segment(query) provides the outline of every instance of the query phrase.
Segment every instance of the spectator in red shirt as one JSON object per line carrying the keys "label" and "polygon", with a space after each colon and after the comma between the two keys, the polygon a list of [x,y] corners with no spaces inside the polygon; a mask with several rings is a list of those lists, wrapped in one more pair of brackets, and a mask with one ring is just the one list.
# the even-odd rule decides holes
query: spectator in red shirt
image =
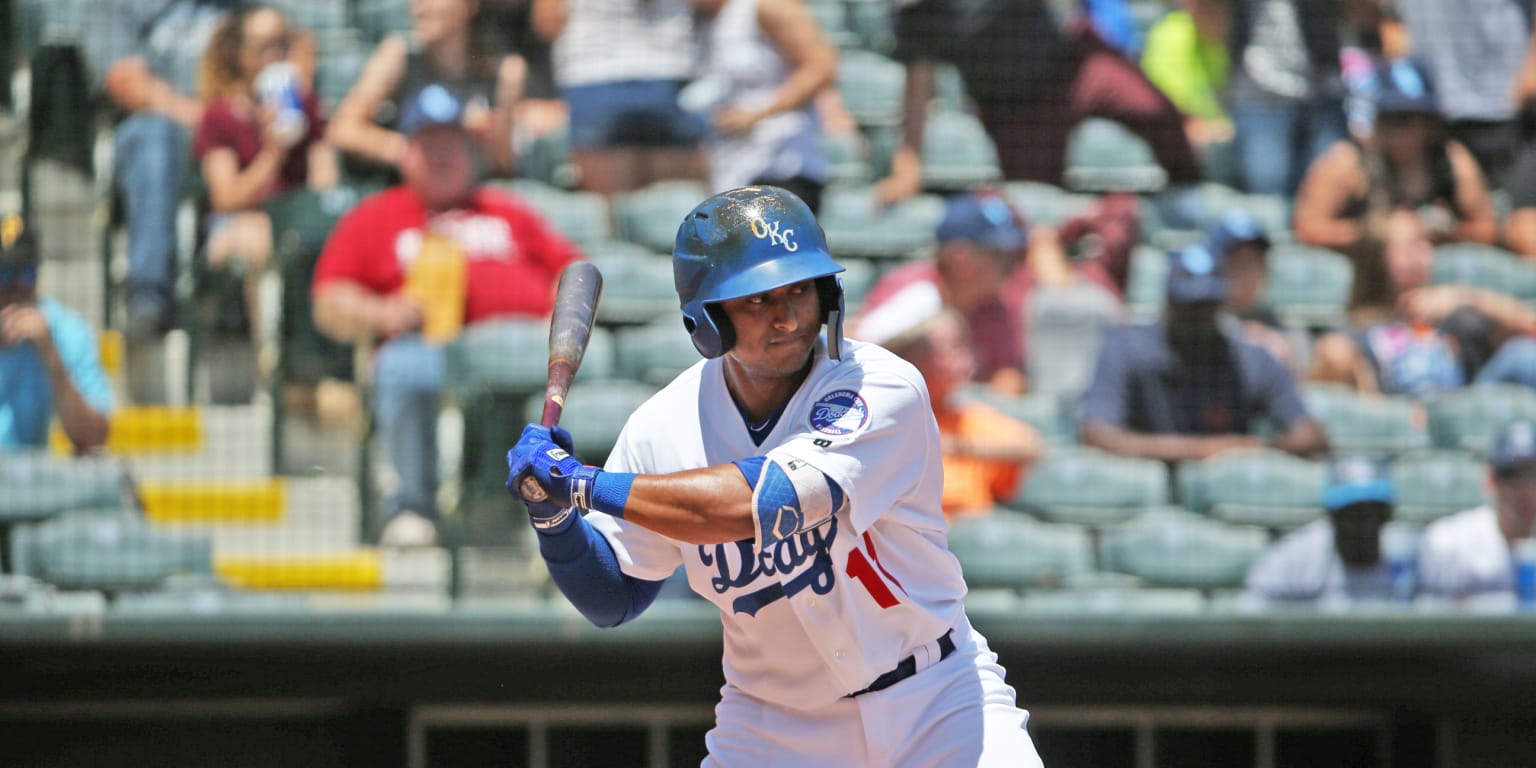
{"label": "spectator in red shirt", "polygon": [[[283,12],[269,6],[249,4],[230,12],[212,35],[201,64],[200,87],[206,104],[194,134],[193,151],[200,164],[213,213],[207,221],[207,252],[210,265],[218,268],[237,260],[245,264],[247,308],[255,331],[256,287],[272,251],[271,223],[263,207],[271,199],[306,184],[321,189],[335,184],[338,174],[334,152],[323,142],[324,126],[307,72],[312,70],[312,49],[306,38],[291,31]],[[288,68],[305,117],[301,126],[288,115],[284,125],[273,106],[265,103],[257,91],[257,78],[271,66]]]}
{"label": "spectator in red shirt", "polygon": [[429,309],[407,289],[412,267],[428,239],[446,240],[464,259],[463,321],[466,325],[506,316],[546,318],[552,310],[556,281],[562,270],[580,254],[528,206],[507,194],[479,186],[475,137],[461,124],[465,101],[440,84],[430,84],[406,104],[401,126],[409,139],[400,163],[404,183],[366,199],[338,223],[318,263],[313,286],[315,321],[320,330],[341,341],[382,340],[374,360],[374,411],[388,457],[401,481],[385,503],[386,522],[379,540],[386,545],[430,544],[435,541],[436,419],[444,365],[442,346],[422,336]]}

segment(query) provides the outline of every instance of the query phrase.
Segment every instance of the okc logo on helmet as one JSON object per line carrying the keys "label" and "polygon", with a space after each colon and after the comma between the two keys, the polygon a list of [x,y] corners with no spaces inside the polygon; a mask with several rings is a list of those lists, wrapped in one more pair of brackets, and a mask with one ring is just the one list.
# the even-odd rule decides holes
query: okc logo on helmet
{"label": "okc logo on helmet", "polygon": [[822,396],[813,404],[809,420],[812,428],[821,433],[836,436],[848,435],[864,427],[868,423],[869,413],[867,405],[857,392],[850,390],[837,390]]}
{"label": "okc logo on helmet", "polygon": [[770,223],[760,218],[752,218],[749,223],[753,235],[760,240],[767,240],[774,245],[781,245],[787,252],[796,252],[799,248],[798,243],[794,243],[790,239],[794,234],[795,230],[791,228],[781,230],[781,223],[776,220]]}

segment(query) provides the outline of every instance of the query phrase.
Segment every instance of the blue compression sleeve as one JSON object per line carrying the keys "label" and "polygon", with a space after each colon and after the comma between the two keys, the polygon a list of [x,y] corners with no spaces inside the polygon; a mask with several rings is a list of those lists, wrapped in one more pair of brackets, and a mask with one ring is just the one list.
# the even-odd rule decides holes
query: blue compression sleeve
{"label": "blue compression sleeve", "polygon": [[651,605],[661,590],[663,582],[637,579],[623,573],[611,546],[605,537],[582,517],[578,516],[574,523],[560,533],[538,535],[540,550],[553,580],[578,611],[596,626],[607,628],[615,627],[637,617]]}

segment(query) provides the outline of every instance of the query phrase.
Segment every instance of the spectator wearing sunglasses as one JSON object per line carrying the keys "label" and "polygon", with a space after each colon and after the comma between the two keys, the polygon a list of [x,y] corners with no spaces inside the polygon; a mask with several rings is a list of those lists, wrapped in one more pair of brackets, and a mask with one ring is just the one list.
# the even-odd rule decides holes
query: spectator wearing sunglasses
{"label": "spectator wearing sunglasses", "polygon": [[1422,539],[1419,564],[1421,589],[1427,594],[1469,606],[1511,604],[1514,590],[1514,548],[1518,542],[1536,535],[1536,422],[1521,420],[1506,425],[1497,437],[1488,457],[1488,483],[1494,503],[1467,510],[1435,521],[1426,528]]}
{"label": "spectator wearing sunglasses", "polygon": [[45,447],[52,421],[56,417],[77,453],[85,453],[101,447],[108,437],[112,394],[100,361],[96,336],[92,328],[77,314],[55,300],[37,295],[38,243],[19,215],[0,217],[0,453]]}

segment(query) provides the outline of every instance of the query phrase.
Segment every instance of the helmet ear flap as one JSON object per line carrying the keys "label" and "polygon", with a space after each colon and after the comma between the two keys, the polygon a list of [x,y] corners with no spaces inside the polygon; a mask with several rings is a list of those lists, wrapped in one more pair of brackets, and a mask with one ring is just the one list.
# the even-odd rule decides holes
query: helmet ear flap
{"label": "helmet ear flap", "polygon": [[724,312],[715,304],[707,304],[702,306],[694,305],[694,312],[684,307],[683,322],[697,351],[708,360],[719,357],[731,348],[735,340],[734,330]]}
{"label": "helmet ear flap", "polygon": [[716,330],[716,335],[719,340],[719,351],[717,356],[725,354],[733,347],[736,340],[734,328],[730,321],[728,316],[720,305],[712,303],[704,305],[704,310],[709,317]]}

